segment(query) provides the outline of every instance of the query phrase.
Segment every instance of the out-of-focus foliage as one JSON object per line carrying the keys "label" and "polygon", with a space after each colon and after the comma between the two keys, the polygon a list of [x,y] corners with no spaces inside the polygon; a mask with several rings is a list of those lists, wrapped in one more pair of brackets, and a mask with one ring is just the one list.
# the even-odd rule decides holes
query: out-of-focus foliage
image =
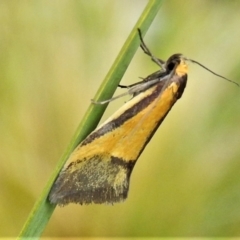
{"label": "out-of-focus foliage", "polygon": [[[17,236],[33,205],[40,194],[64,149],[67,145],[91,99],[147,2],[122,0],[122,1],[17,1],[0,1],[0,139],[1,143],[0,160],[0,184],[1,194],[0,217],[0,236]],[[236,236],[240,234],[240,95],[239,88],[218,78],[196,65],[191,64],[188,85],[182,98],[174,107],[140,158],[132,174],[128,201],[113,206],[103,205],[80,206],[74,205],[56,209],[43,236],[120,236]],[[240,35],[239,1],[182,1],[172,0],[165,2],[145,39],[150,49],[159,57],[165,59],[173,53],[181,52],[188,57],[199,61],[213,70],[240,83],[239,61]],[[139,50],[122,82],[127,85],[137,81],[139,76],[144,77],[158,68]],[[109,106],[104,119],[123,103],[125,99],[120,99]]]}

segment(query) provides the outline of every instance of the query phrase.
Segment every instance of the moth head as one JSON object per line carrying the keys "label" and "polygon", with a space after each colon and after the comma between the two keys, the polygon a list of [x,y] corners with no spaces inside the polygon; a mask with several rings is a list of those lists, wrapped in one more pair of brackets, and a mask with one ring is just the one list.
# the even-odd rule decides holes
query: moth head
{"label": "moth head", "polygon": [[173,72],[171,71],[175,70],[177,74],[181,76],[187,74],[188,70],[187,59],[181,54],[174,54],[167,60],[165,64],[165,68],[167,72]]}

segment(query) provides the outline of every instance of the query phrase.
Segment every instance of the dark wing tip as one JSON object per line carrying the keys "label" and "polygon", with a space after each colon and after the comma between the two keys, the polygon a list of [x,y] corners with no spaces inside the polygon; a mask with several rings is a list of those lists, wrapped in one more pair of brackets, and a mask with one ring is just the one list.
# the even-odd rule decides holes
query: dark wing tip
{"label": "dark wing tip", "polygon": [[109,188],[103,187],[105,188],[98,188],[94,189],[84,190],[83,189],[75,192],[76,193],[70,192],[64,192],[62,193],[61,191],[55,192],[56,191],[51,191],[49,195],[49,199],[50,203],[55,204],[62,206],[66,205],[70,203],[85,204],[103,204],[103,203],[107,204],[111,204],[124,201],[127,197],[128,192],[128,188],[123,188],[121,192],[118,191],[112,187],[107,187]]}
{"label": "dark wing tip", "polygon": [[95,203],[100,204],[105,203],[109,204],[124,201],[127,197],[129,186],[129,181],[130,175],[133,165],[132,163],[125,163],[122,159],[111,157],[110,160],[106,161],[98,157],[94,157],[76,166],[73,165],[62,171],[53,185],[49,195],[49,200],[52,204],[65,205],[70,203],[87,204]]}

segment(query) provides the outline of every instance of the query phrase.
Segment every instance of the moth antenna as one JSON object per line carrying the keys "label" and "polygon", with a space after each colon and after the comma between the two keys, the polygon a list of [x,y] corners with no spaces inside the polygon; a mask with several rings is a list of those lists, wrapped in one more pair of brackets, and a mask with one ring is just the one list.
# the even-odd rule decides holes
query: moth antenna
{"label": "moth antenna", "polygon": [[190,59],[185,59],[187,60],[196,64],[197,64],[206,70],[210,72],[216,76],[221,78],[234,84],[238,86],[239,88],[240,86],[240,84],[234,81],[224,77],[214,72],[200,63],[194,60]]}

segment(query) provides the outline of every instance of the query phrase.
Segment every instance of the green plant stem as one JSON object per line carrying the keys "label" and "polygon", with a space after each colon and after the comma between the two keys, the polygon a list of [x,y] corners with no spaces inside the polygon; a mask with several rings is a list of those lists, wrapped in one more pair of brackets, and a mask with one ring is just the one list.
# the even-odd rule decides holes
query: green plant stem
{"label": "green plant stem", "polygon": [[[98,105],[90,104],[90,105],[77,130],[69,146],[57,165],[41,195],[32,210],[18,238],[19,239],[23,239],[28,237],[35,238],[39,238],[46,226],[56,206],[57,205],[50,204],[48,200],[48,194],[53,183],[68,157],[75,147],[94,129],[95,129],[103,114],[107,106],[108,105]],[[132,31],[121,50],[118,56],[109,71],[99,89],[94,99],[97,101],[111,98],[121,79],[139,46],[139,41],[137,28],[141,29],[143,36],[150,26],[160,7],[163,0],[150,0],[144,10]]]}

